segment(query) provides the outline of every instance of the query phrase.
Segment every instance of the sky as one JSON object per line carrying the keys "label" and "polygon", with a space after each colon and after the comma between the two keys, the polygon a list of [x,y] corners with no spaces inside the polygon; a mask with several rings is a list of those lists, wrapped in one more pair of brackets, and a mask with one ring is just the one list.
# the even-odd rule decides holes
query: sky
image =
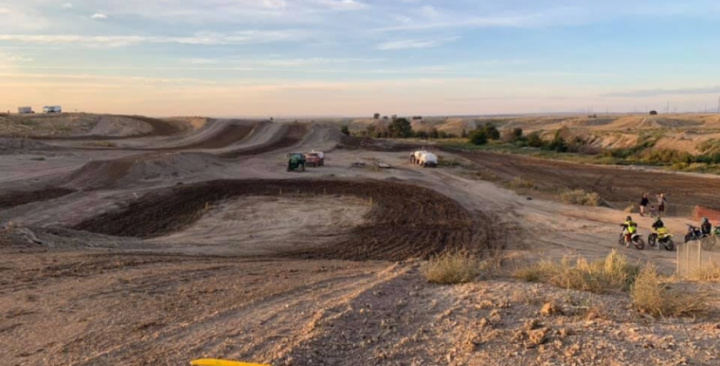
{"label": "sky", "polygon": [[19,106],[62,105],[65,111],[142,114],[160,116],[246,116],[251,117],[370,116],[374,113],[405,115],[472,115],[569,112],[576,113],[645,112],[653,108],[661,112],[718,112],[720,89],[720,1],[709,0],[283,0],[0,0],[0,110],[15,110]]}

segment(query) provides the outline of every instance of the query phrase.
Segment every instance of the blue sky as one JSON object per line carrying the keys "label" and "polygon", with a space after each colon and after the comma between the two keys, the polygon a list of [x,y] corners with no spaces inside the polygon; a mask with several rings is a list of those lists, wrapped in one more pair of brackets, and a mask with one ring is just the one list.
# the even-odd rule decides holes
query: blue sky
{"label": "blue sky", "polygon": [[0,0],[0,99],[0,111],[26,105],[62,104],[66,110],[163,115],[301,116],[337,115],[362,116],[374,113],[441,115],[551,112],[617,112],[664,108],[685,112],[716,110],[720,91],[720,2],[715,0],[657,1],[465,0],[113,0],[100,1]]}

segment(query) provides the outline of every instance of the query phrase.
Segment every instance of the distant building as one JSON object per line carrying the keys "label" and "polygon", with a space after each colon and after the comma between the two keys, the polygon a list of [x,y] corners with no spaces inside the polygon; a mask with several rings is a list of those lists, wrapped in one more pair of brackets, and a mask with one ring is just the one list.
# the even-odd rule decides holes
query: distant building
{"label": "distant building", "polygon": [[18,107],[18,113],[21,114],[30,114],[35,112],[32,109],[32,107],[27,106],[25,107]]}
{"label": "distant building", "polygon": [[43,112],[46,113],[62,113],[62,109],[61,106],[44,106],[43,108]]}

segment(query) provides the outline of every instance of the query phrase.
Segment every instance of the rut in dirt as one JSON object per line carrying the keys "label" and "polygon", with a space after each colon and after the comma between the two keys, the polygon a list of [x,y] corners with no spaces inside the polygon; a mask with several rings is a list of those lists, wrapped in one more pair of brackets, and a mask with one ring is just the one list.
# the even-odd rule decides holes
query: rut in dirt
{"label": "rut in dirt", "polygon": [[347,237],[340,242],[313,249],[282,254],[291,257],[360,260],[402,260],[410,258],[427,258],[446,250],[467,249],[476,252],[482,252],[493,244],[484,225],[487,221],[472,214],[455,201],[430,189],[401,183],[372,181],[300,180],[221,180],[195,184],[147,194],[122,210],[110,212],[78,224],[74,229],[116,236],[149,238],[160,236],[181,230],[199,219],[208,207],[214,203],[243,196],[312,195],[325,196],[329,199],[342,195],[364,198],[372,206],[366,224],[355,227]]}

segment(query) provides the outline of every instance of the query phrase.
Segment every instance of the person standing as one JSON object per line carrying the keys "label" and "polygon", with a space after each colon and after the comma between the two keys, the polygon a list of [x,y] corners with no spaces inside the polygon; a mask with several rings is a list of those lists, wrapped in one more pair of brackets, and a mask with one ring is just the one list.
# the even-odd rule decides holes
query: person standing
{"label": "person standing", "polygon": [[661,193],[657,196],[658,200],[658,216],[662,216],[665,213],[667,201],[665,196],[664,193]]}
{"label": "person standing", "polygon": [[647,207],[649,203],[649,201],[647,193],[643,194],[641,199],[639,208],[640,210],[640,215],[643,216],[645,215]]}

